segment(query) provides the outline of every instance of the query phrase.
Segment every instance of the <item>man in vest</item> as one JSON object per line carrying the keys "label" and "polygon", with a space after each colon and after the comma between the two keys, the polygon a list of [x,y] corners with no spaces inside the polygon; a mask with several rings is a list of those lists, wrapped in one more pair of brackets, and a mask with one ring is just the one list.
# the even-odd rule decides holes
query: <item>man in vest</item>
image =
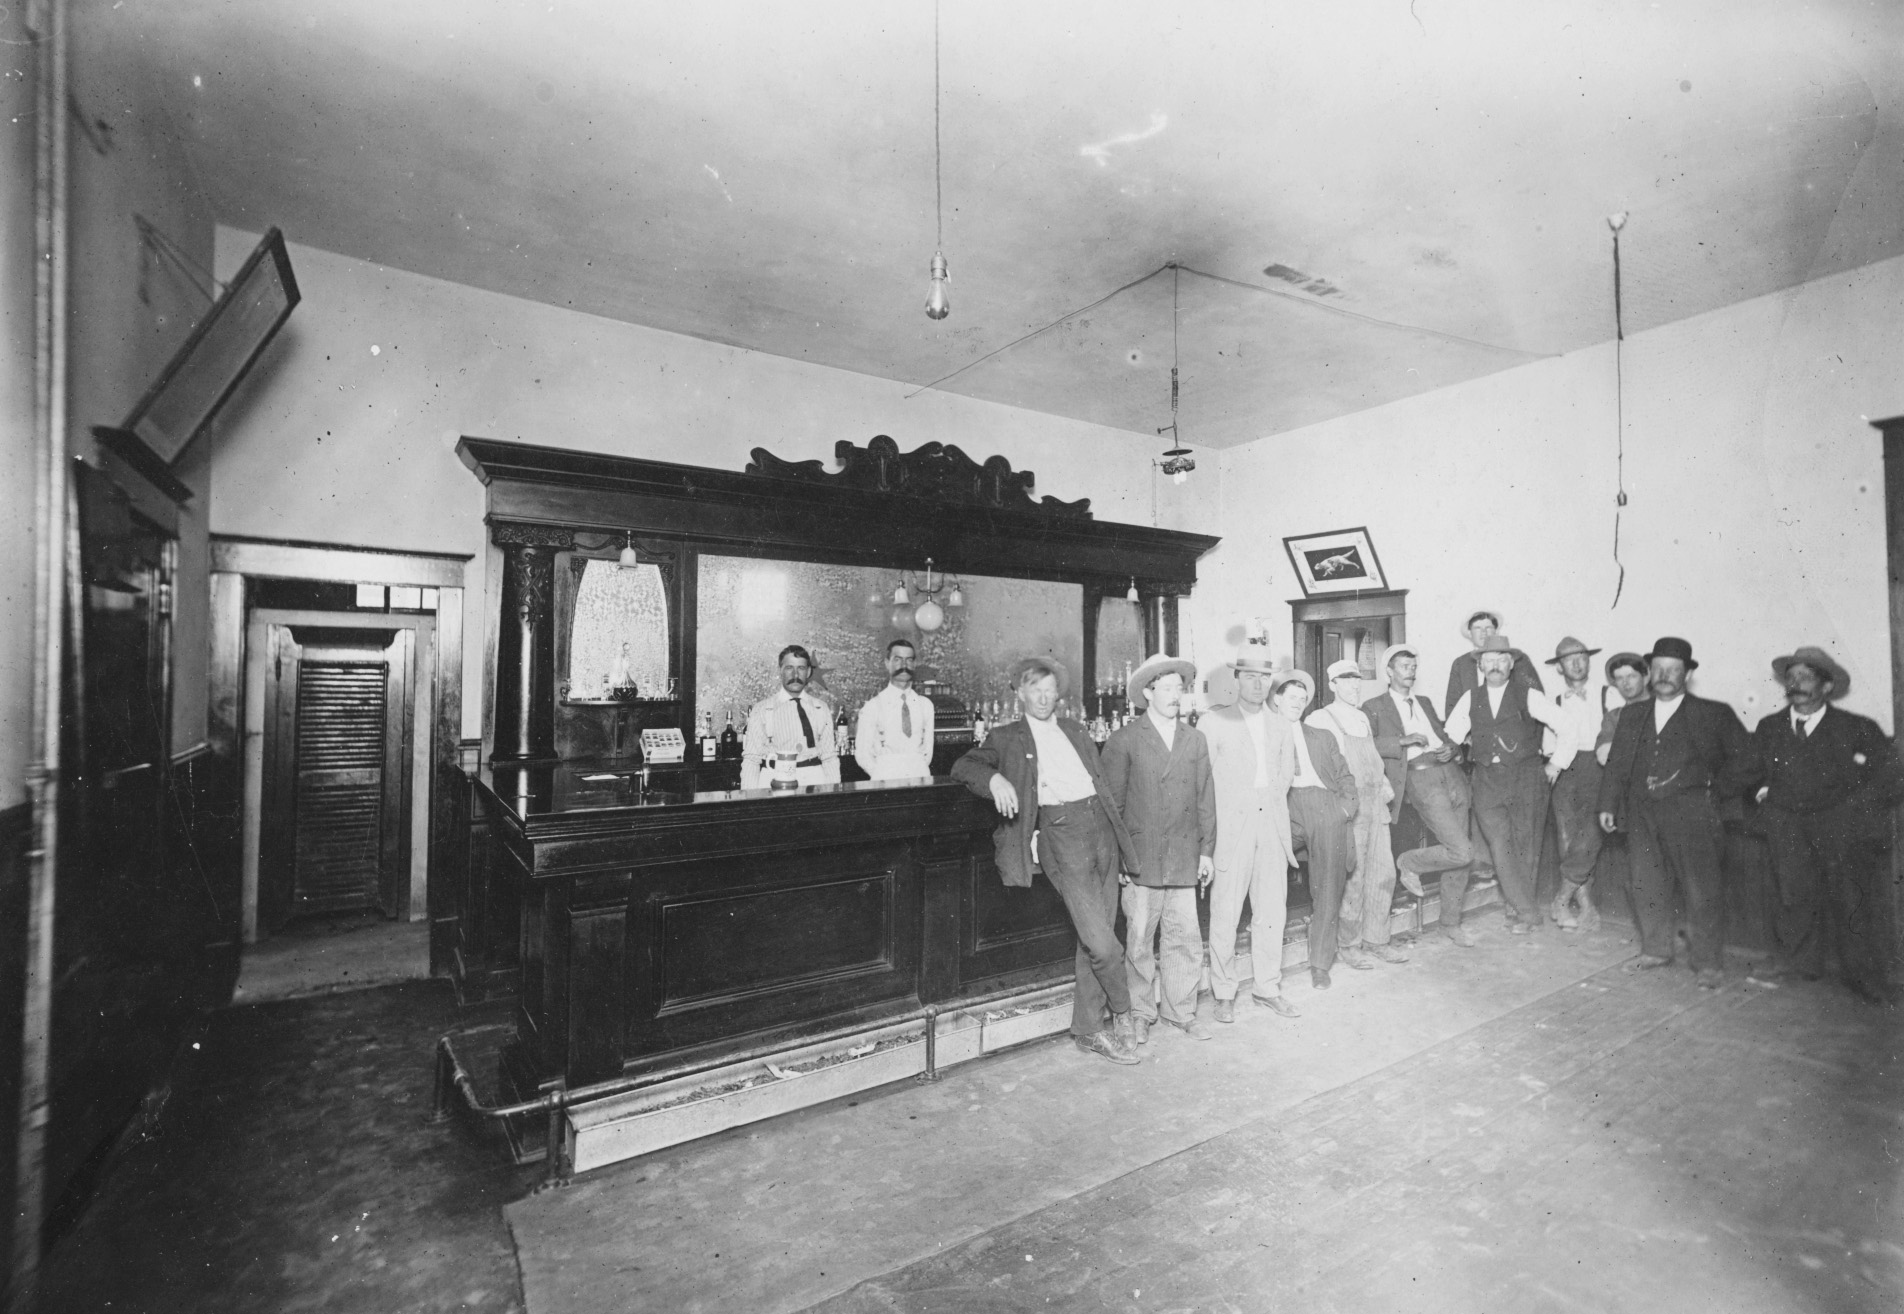
{"label": "man in vest", "polygon": [[1764,717],[1754,732],[1765,763],[1765,783],[1757,792],[1779,892],[1774,925],[1780,959],[1771,969],[1753,974],[1766,980],[1791,972],[1810,979],[1824,974],[1835,957],[1844,982],[1866,1001],[1886,1002],[1892,995],[1886,938],[1888,882],[1882,859],[1892,842],[1892,811],[1904,798],[1904,776],[1895,747],[1874,721],[1831,705],[1849,691],[1849,675],[1819,647],[1802,647],[1772,661],[1773,673],[1785,686],[1790,709]]}
{"label": "man in vest", "polygon": [[1457,697],[1445,722],[1449,740],[1469,742],[1473,811],[1494,864],[1511,934],[1524,934],[1540,925],[1542,917],[1534,896],[1535,871],[1547,798],[1541,754],[1542,726],[1558,723],[1558,712],[1541,689],[1510,678],[1518,655],[1505,635],[1492,634],[1478,651],[1483,684]]}
{"label": "man in vest", "polygon": [[1686,678],[1698,666],[1686,639],[1663,636],[1646,656],[1652,695],[1621,710],[1598,798],[1599,821],[1604,832],[1624,829],[1629,833],[1632,892],[1643,952],[1628,965],[1629,970],[1659,969],[1673,962],[1676,890],[1684,897],[1690,963],[1700,987],[1716,988],[1723,984],[1721,862],[1724,838],[1718,803],[1743,793],[1761,774],[1758,748],[1729,705],[1686,693]]}
{"label": "man in vest", "polygon": [[1546,777],[1552,788],[1551,809],[1558,850],[1561,886],[1549,910],[1556,925],[1565,930],[1580,928],[1589,920],[1597,927],[1597,920],[1587,888],[1604,837],[1597,820],[1598,785],[1602,769],[1594,748],[1604,717],[1602,691],[1590,689],[1591,657],[1600,651],[1569,635],[1561,640],[1548,664],[1557,667],[1565,685],[1554,701],[1559,719],[1545,735]]}

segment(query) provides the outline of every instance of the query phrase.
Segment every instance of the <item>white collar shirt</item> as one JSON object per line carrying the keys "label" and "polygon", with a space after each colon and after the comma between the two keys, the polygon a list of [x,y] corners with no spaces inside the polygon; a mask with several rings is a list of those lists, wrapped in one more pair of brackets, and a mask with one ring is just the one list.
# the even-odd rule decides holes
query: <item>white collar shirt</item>
{"label": "white collar shirt", "polygon": [[1656,695],[1653,702],[1653,716],[1656,735],[1662,730],[1679,708],[1684,696],[1683,693],[1669,700]]}
{"label": "white collar shirt", "polygon": [[1095,796],[1095,785],[1076,748],[1054,718],[1045,721],[1028,715],[1024,721],[1032,735],[1037,754],[1038,802],[1040,806],[1054,806]]}
{"label": "white collar shirt", "polygon": [[1317,788],[1328,788],[1315,767],[1310,754],[1306,736],[1301,725],[1294,725],[1292,729],[1298,761],[1298,770],[1290,788],[1312,787]]}
{"label": "white collar shirt", "polygon": [[1399,711],[1403,729],[1403,737],[1413,734],[1423,735],[1427,741],[1427,746],[1411,745],[1406,749],[1406,760],[1412,761],[1425,752],[1433,753],[1439,749],[1443,741],[1414,697],[1392,688],[1387,691]]}
{"label": "white collar shirt", "polygon": [[[857,720],[855,736],[855,757],[873,780],[906,779],[929,775],[934,742],[935,716],[932,700],[916,691],[903,691],[890,683],[864,705]],[[909,718],[911,725],[909,736],[905,724]]]}
{"label": "white collar shirt", "polygon": [[1162,738],[1166,749],[1170,750],[1174,748],[1174,739],[1177,732],[1178,721],[1175,717],[1167,718],[1160,717],[1152,711],[1147,711],[1146,715],[1153,727]]}
{"label": "white collar shirt", "polygon": [[1254,787],[1258,789],[1267,789],[1269,781],[1267,733],[1263,718],[1270,713],[1259,709],[1256,713],[1243,712],[1242,720],[1255,748],[1256,758],[1256,771]]}
{"label": "white collar shirt", "polygon": [[1800,714],[1796,709],[1792,709],[1792,723],[1794,732],[1802,738],[1808,737],[1816,731],[1819,722],[1828,709],[1828,705],[1823,705],[1815,712],[1809,715]]}
{"label": "white collar shirt", "polygon": [[1557,719],[1545,730],[1545,753],[1563,768],[1570,767],[1578,753],[1592,751],[1604,718],[1601,699],[1584,686],[1577,690],[1567,686],[1552,702]]}

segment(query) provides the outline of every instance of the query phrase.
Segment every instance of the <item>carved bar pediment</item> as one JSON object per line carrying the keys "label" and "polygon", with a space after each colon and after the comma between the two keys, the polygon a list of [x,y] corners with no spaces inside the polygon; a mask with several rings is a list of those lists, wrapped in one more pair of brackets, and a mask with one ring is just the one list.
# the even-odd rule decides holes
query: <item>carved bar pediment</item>
{"label": "carved bar pediment", "polygon": [[943,504],[1009,510],[1076,519],[1091,519],[1089,498],[1068,502],[1048,496],[1034,500],[1035,472],[1014,471],[1008,459],[998,454],[979,464],[956,446],[933,441],[904,454],[889,435],[877,435],[863,448],[843,439],[834,446],[841,470],[827,473],[819,459],[790,463],[761,448],[752,449],[747,474],[922,498]]}

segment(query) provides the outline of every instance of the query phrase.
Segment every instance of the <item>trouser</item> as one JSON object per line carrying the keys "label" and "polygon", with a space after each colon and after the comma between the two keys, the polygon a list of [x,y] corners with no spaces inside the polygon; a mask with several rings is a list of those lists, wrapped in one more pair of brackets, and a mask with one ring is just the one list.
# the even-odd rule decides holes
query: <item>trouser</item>
{"label": "trouser", "polygon": [[1440,872],[1440,924],[1446,928],[1460,925],[1474,851],[1470,838],[1471,793],[1467,777],[1452,764],[1439,763],[1424,767],[1410,767],[1406,776],[1406,798],[1437,842],[1402,853],[1397,860],[1397,868],[1422,875]]}
{"label": "trouser", "polygon": [[1544,770],[1539,758],[1532,757],[1499,765],[1482,764],[1475,768],[1473,778],[1473,807],[1494,862],[1497,880],[1511,917],[1535,926],[1543,920],[1533,893],[1541,824],[1546,806]]}
{"label": "trouser", "polygon": [[1589,881],[1602,846],[1603,832],[1598,824],[1597,803],[1602,769],[1592,751],[1583,751],[1562,771],[1553,787],[1551,809],[1558,849],[1562,889],[1568,891]]}
{"label": "trouser", "polygon": [[1219,828],[1218,859],[1211,888],[1211,915],[1209,935],[1209,969],[1212,993],[1218,1000],[1234,1000],[1244,976],[1235,948],[1239,922],[1246,895],[1251,909],[1250,950],[1254,995],[1266,998],[1280,995],[1283,941],[1286,927],[1289,872],[1281,836],[1274,833],[1269,820],[1269,790],[1253,790],[1253,804],[1245,810],[1247,833],[1231,837]]}
{"label": "trouser", "polygon": [[1352,828],[1353,869],[1347,880],[1340,911],[1337,943],[1342,947],[1385,945],[1389,940],[1389,918],[1397,872],[1390,845],[1387,805],[1380,798],[1382,780],[1378,779],[1375,789],[1358,790],[1358,813]]}
{"label": "trouser", "polygon": [[1317,787],[1293,787],[1288,795],[1292,845],[1298,857],[1307,859],[1312,908],[1307,937],[1309,966],[1313,970],[1327,970],[1334,965],[1338,948],[1338,923],[1346,886],[1353,831],[1332,791]]}
{"label": "trouser", "polygon": [[1202,935],[1197,912],[1196,886],[1152,887],[1133,883],[1122,888],[1121,898],[1126,924],[1126,971],[1132,1010],[1137,1017],[1183,1025],[1196,1016],[1203,955]]}
{"label": "trouser", "polygon": [[1882,843],[1852,838],[1826,814],[1802,814],[1769,807],[1762,812],[1780,897],[1775,914],[1775,934],[1781,956],[1796,970],[1811,977],[1831,972],[1834,953],[1842,979],[1854,986],[1882,993],[1889,975],[1886,941],[1890,919],[1882,903],[1887,892],[1881,875]]}
{"label": "trouser", "polygon": [[1130,999],[1124,964],[1124,948],[1114,932],[1118,898],[1116,836],[1096,797],[1038,809],[1039,857],[1044,873],[1064,903],[1077,935],[1072,1035],[1083,1037],[1103,1029],[1106,1005],[1115,1014],[1129,1011]]}
{"label": "trouser", "polygon": [[1677,925],[1675,887],[1683,898],[1688,928],[1690,966],[1695,970],[1721,967],[1723,828],[1709,791],[1700,790],[1641,801],[1628,818],[1631,892],[1643,955],[1672,959]]}

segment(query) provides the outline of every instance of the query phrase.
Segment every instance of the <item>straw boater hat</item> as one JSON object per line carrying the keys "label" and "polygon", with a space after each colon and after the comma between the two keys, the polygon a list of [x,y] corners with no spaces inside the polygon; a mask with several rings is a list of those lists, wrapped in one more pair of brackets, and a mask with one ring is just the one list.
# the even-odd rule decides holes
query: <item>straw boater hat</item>
{"label": "straw boater hat", "polygon": [[1566,636],[1557,645],[1554,657],[1546,660],[1545,664],[1557,666],[1565,657],[1576,654],[1594,655],[1602,650],[1598,648],[1589,648],[1583,642],[1572,636]]}
{"label": "straw boater hat", "polygon": [[1611,682],[1614,672],[1622,666],[1633,666],[1643,675],[1647,673],[1647,662],[1640,654],[1629,651],[1620,651],[1608,658],[1604,666],[1605,677]]}
{"label": "straw boater hat", "polygon": [[1823,650],[1814,646],[1801,646],[1790,654],[1772,659],[1772,668],[1775,678],[1782,683],[1786,680],[1789,667],[1794,664],[1807,666],[1832,682],[1832,688],[1828,698],[1834,700],[1847,695],[1850,685],[1850,678],[1847,672]]}
{"label": "straw boater hat", "polygon": [[1234,672],[1249,672],[1274,675],[1277,669],[1275,660],[1267,646],[1262,644],[1246,643],[1238,648],[1235,656],[1229,664],[1229,668]]}
{"label": "straw boater hat", "polygon": [[1132,672],[1127,682],[1126,692],[1129,705],[1136,710],[1146,710],[1148,705],[1147,690],[1152,683],[1164,674],[1175,672],[1182,677],[1186,692],[1193,687],[1197,676],[1197,668],[1192,661],[1163,654],[1155,654]]}
{"label": "straw boater hat", "polygon": [[1474,620],[1482,616],[1487,616],[1495,622],[1495,628],[1497,632],[1504,627],[1504,620],[1501,612],[1491,608],[1482,608],[1472,611],[1460,627],[1460,633],[1463,638],[1471,641],[1470,629]]}
{"label": "straw boater hat", "polygon": [[1270,683],[1269,697],[1273,699],[1284,687],[1291,683],[1301,683],[1307,696],[1305,701],[1313,701],[1315,696],[1315,685],[1313,679],[1306,671],[1296,668],[1292,668],[1277,673]]}
{"label": "straw boater hat", "polygon": [[1645,657],[1649,664],[1654,658],[1663,657],[1681,660],[1689,672],[1697,668],[1698,664],[1692,657],[1692,648],[1689,642],[1682,638],[1669,636],[1658,639]]}
{"label": "straw boater hat", "polygon": [[1048,667],[1056,678],[1057,693],[1061,696],[1065,695],[1068,689],[1068,673],[1063,664],[1056,659],[1048,656],[1025,657],[1014,664],[1011,675],[1011,687],[1016,690],[1026,673],[1036,667]]}

